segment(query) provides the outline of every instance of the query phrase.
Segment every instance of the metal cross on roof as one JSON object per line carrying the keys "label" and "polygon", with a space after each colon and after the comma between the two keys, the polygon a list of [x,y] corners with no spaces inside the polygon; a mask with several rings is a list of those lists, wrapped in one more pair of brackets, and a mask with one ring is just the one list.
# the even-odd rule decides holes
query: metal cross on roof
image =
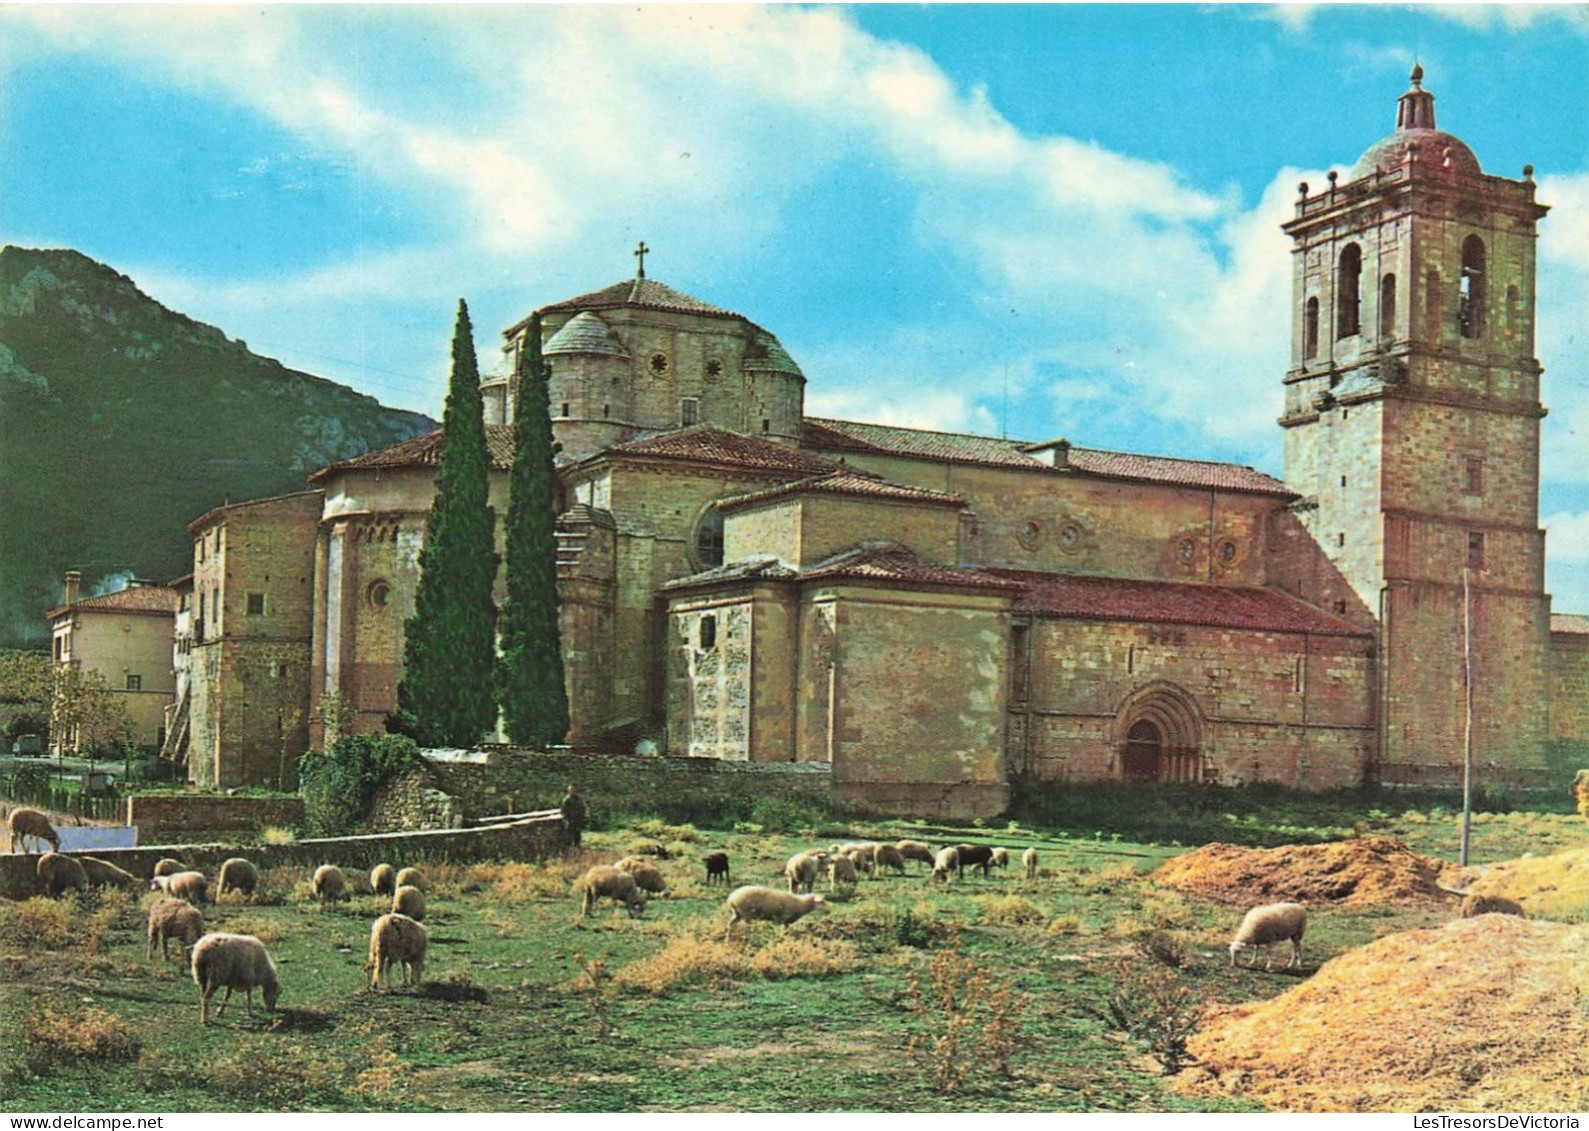
{"label": "metal cross on roof", "polygon": [[645,279],[644,262],[644,257],[650,250],[642,239],[639,243],[633,253],[636,257],[638,261],[637,278],[641,279]]}

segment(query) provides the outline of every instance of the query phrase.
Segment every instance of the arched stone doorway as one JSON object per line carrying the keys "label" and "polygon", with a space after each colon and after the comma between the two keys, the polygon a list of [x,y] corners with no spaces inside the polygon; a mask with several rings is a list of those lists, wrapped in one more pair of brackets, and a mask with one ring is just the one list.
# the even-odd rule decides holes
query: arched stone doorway
{"label": "arched stone doorway", "polygon": [[1121,780],[1129,782],[1200,782],[1205,779],[1201,741],[1201,723],[1192,697],[1174,683],[1158,682],[1139,689],[1127,698],[1117,713],[1115,725],[1116,761]]}

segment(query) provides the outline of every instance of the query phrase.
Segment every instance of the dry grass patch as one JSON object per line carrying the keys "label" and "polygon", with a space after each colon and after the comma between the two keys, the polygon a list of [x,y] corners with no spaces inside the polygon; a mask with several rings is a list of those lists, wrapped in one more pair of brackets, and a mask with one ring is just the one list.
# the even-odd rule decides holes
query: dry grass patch
{"label": "dry grass patch", "polygon": [[50,1000],[37,1000],[24,1014],[22,1024],[23,1051],[29,1070],[41,1076],[57,1067],[87,1059],[132,1059],[138,1055],[139,1039],[132,1027],[107,1011],[92,1007],[77,1008],[58,1005]]}
{"label": "dry grass patch", "polygon": [[859,966],[860,953],[857,947],[846,941],[789,935],[785,934],[757,951],[751,960],[751,969],[761,976],[771,980],[807,977],[821,977],[846,972]]}
{"label": "dry grass patch", "polygon": [[1017,927],[1042,924],[1048,920],[1048,914],[1030,900],[1019,895],[977,897],[975,901],[982,922],[992,925]]}
{"label": "dry grass patch", "polygon": [[742,947],[726,942],[714,930],[709,937],[694,933],[675,935],[658,952],[619,968],[613,975],[613,983],[621,989],[659,995],[674,989],[702,985],[717,985],[745,978],[751,970],[750,956]]}
{"label": "dry grass patch", "polygon": [[214,924],[210,926],[224,930],[228,933],[250,935],[255,937],[268,946],[280,938],[280,927],[272,920],[260,916],[246,915],[228,918],[223,924]]}
{"label": "dry grass patch", "polygon": [[[75,899],[65,898],[58,900],[36,896],[18,903],[0,902],[0,944],[26,948],[61,949],[71,946],[83,946],[88,940],[82,923],[78,920],[79,908]],[[97,948],[97,934],[88,949]]]}

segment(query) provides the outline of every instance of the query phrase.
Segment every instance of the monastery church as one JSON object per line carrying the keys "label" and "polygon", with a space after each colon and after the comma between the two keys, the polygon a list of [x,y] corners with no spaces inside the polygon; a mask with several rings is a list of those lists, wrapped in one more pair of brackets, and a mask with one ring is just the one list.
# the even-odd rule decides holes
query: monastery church
{"label": "monastery church", "polygon": [[[559,458],[558,579],[573,745],[701,758],[830,763],[833,800],[883,813],[964,817],[999,814],[1020,782],[1186,781],[1326,788],[1366,783],[1451,785],[1461,775],[1467,714],[1463,624],[1471,632],[1473,751],[1488,783],[1541,784],[1548,740],[1588,737],[1589,619],[1551,616],[1538,511],[1541,367],[1534,355],[1536,204],[1531,168],[1518,181],[1487,174],[1464,142],[1436,128],[1433,99],[1416,68],[1390,134],[1324,187],[1301,184],[1292,221],[1294,332],[1284,386],[1284,482],[1245,466],[807,417],[802,369],[767,328],[646,277],[642,255],[636,277],[540,308],[545,374],[526,371],[528,319],[507,329],[502,373],[483,380],[494,508],[505,516],[515,384],[547,379]],[[193,522],[194,566],[177,652],[187,666],[167,739],[198,782],[225,787],[278,780],[336,704],[346,730],[379,730],[393,705],[439,448],[439,432],[320,469],[300,494],[223,506]]]}

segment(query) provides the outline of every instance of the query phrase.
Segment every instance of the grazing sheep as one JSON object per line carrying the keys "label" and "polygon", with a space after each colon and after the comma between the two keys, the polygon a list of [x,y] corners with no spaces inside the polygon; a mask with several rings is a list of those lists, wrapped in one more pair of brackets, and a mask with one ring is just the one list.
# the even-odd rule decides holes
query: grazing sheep
{"label": "grazing sheep", "polygon": [[156,863],[152,875],[158,877],[171,875],[189,870],[188,865],[179,860],[172,858],[163,858]]}
{"label": "grazing sheep", "polygon": [[54,897],[71,888],[88,888],[88,879],[82,864],[76,858],[49,851],[39,856],[35,869],[40,891],[47,896]]}
{"label": "grazing sheep", "polygon": [[653,894],[666,894],[668,890],[665,878],[649,857],[629,856],[617,861],[614,866],[629,873],[635,880],[638,887],[643,891]]}
{"label": "grazing sheep", "polygon": [[425,919],[427,902],[424,892],[416,887],[405,885],[396,889],[393,895],[391,912],[410,918],[420,923]]}
{"label": "grazing sheep", "polygon": [[[410,916],[395,912],[381,917],[372,924],[369,948],[369,968],[371,972],[371,989],[381,990],[389,983],[388,972],[393,963],[402,964],[405,985],[422,983],[424,962],[428,945],[428,935],[423,925]],[[402,890],[418,892],[416,888],[406,887]]]}
{"label": "grazing sheep", "polygon": [[374,895],[391,895],[395,893],[396,887],[396,871],[391,864],[382,862],[372,868],[369,877],[369,882]]}
{"label": "grazing sheep", "polygon": [[786,864],[785,875],[790,893],[810,892],[816,879],[826,868],[829,856],[827,852],[807,851],[793,855]]}
{"label": "grazing sheep", "polygon": [[933,867],[935,860],[935,853],[930,846],[922,842],[905,839],[897,842],[896,847],[905,860],[913,860],[927,864],[929,869]]}
{"label": "grazing sheep", "polygon": [[96,886],[114,886],[131,890],[141,888],[142,882],[137,877],[115,865],[100,859],[86,856],[77,858],[87,877],[89,884]]}
{"label": "grazing sheep", "polygon": [[1231,964],[1236,965],[1237,951],[1259,946],[1266,947],[1266,971],[1272,967],[1272,951],[1268,949],[1276,942],[1286,940],[1291,942],[1292,955],[1287,967],[1301,967],[1302,941],[1307,922],[1306,910],[1300,903],[1284,902],[1255,907],[1246,913],[1229,947]]}
{"label": "grazing sheep", "polygon": [[59,852],[60,838],[46,814],[34,808],[22,807],[11,811],[9,819],[9,852],[16,853],[20,843],[25,854],[28,850],[28,841],[34,841],[34,851],[38,851],[40,843],[49,843],[51,852]]}
{"label": "grazing sheep", "polygon": [[1485,914],[1501,914],[1527,918],[1523,909],[1516,901],[1502,897],[1468,894],[1463,899],[1459,907],[1459,917],[1466,919]]}
{"label": "grazing sheep", "polygon": [[841,883],[853,885],[857,883],[858,876],[853,855],[848,854],[842,854],[832,858],[829,863],[827,874],[831,890]]}
{"label": "grazing sheep", "polygon": [[1035,847],[1029,847],[1023,852],[1021,860],[1022,864],[1022,874],[1024,879],[1036,879],[1038,875],[1038,866],[1039,856]]}
{"label": "grazing sheep", "polygon": [[216,891],[217,897],[229,891],[235,890],[244,896],[252,896],[257,889],[259,877],[256,867],[244,858],[230,858],[222,863],[218,878]]}
{"label": "grazing sheep", "polygon": [[312,885],[315,897],[322,905],[343,898],[347,886],[345,877],[338,866],[330,864],[323,864],[316,869],[312,878]]}
{"label": "grazing sheep", "polygon": [[422,871],[417,867],[410,866],[399,870],[394,877],[394,888],[400,886],[412,886],[428,892],[428,884]]}
{"label": "grazing sheep", "polygon": [[588,870],[581,882],[581,890],[583,894],[581,916],[589,912],[599,898],[609,898],[626,906],[631,918],[639,917],[645,909],[646,899],[639,889],[633,876],[619,868],[607,865],[597,865]]}
{"label": "grazing sheep", "polygon": [[201,992],[200,1005],[201,1025],[207,1025],[207,1005],[217,989],[225,987],[226,995],[217,1011],[217,1018],[223,1014],[233,990],[245,991],[247,1009],[252,1017],[252,992],[256,986],[261,988],[266,1011],[274,1012],[280,988],[275,967],[261,941],[254,936],[211,932],[200,938],[193,948],[191,964],[192,975]]}
{"label": "grazing sheep", "polygon": [[871,875],[874,871],[874,861],[872,848],[864,847],[853,847],[840,854],[851,861],[857,873]]}
{"label": "grazing sheep", "polygon": [[819,894],[798,895],[760,886],[743,886],[734,890],[727,899],[730,917],[725,934],[725,941],[730,938],[735,922],[767,921],[783,924],[793,923],[811,911],[823,905],[825,899]]}
{"label": "grazing sheep", "polygon": [[715,851],[702,858],[706,868],[706,885],[710,886],[719,880],[726,887],[730,881],[729,855],[722,851]]}
{"label": "grazing sheep", "polygon": [[1002,869],[1007,869],[1009,865],[1009,854],[1007,849],[1003,847],[995,847],[991,849],[990,865],[998,867]]}
{"label": "grazing sheep", "polygon": [[159,939],[163,958],[169,961],[168,942],[175,937],[185,951],[190,950],[204,933],[204,918],[199,909],[183,900],[164,897],[151,905],[148,918],[147,959],[152,959],[155,943]]}
{"label": "grazing sheep", "polygon": [[951,873],[958,875],[960,871],[960,861],[958,847],[950,846],[939,850],[935,856],[932,870],[927,879],[929,884],[935,880],[941,880],[945,883],[950,882]]}
{"label": "grazing sheep", "polygon": [[893,868],[900,875],[905,874],[905,858],[898,846],[886,844],[879,844],[874,846],[872,858],[874,873],[880,876],[885,867]]}
{"label": "grazing sheep", "polygon": [[666,860],[671,858],[669,851],[660,843],[650,840],[636,842],[631,846],[630,853],[636,855],[652,856],[660,860]]}
{"label": "grazing sheep", "polygon": [[196,871],[184,871],[172,874],[157,876],[150,882],[150,890],[159,890],[170,896],[187,900],[195,904],[202,905],[207,901],[207,880],[203,873]]}
{"label": "grazing sheep", "polygon": [[993,859],[994,849],[985,845],[960,844],[955,846],[958,854],[958,871],[963,875],[964,868],[971,867],[979,869],[984,877],[988,877],[989,867]]}

